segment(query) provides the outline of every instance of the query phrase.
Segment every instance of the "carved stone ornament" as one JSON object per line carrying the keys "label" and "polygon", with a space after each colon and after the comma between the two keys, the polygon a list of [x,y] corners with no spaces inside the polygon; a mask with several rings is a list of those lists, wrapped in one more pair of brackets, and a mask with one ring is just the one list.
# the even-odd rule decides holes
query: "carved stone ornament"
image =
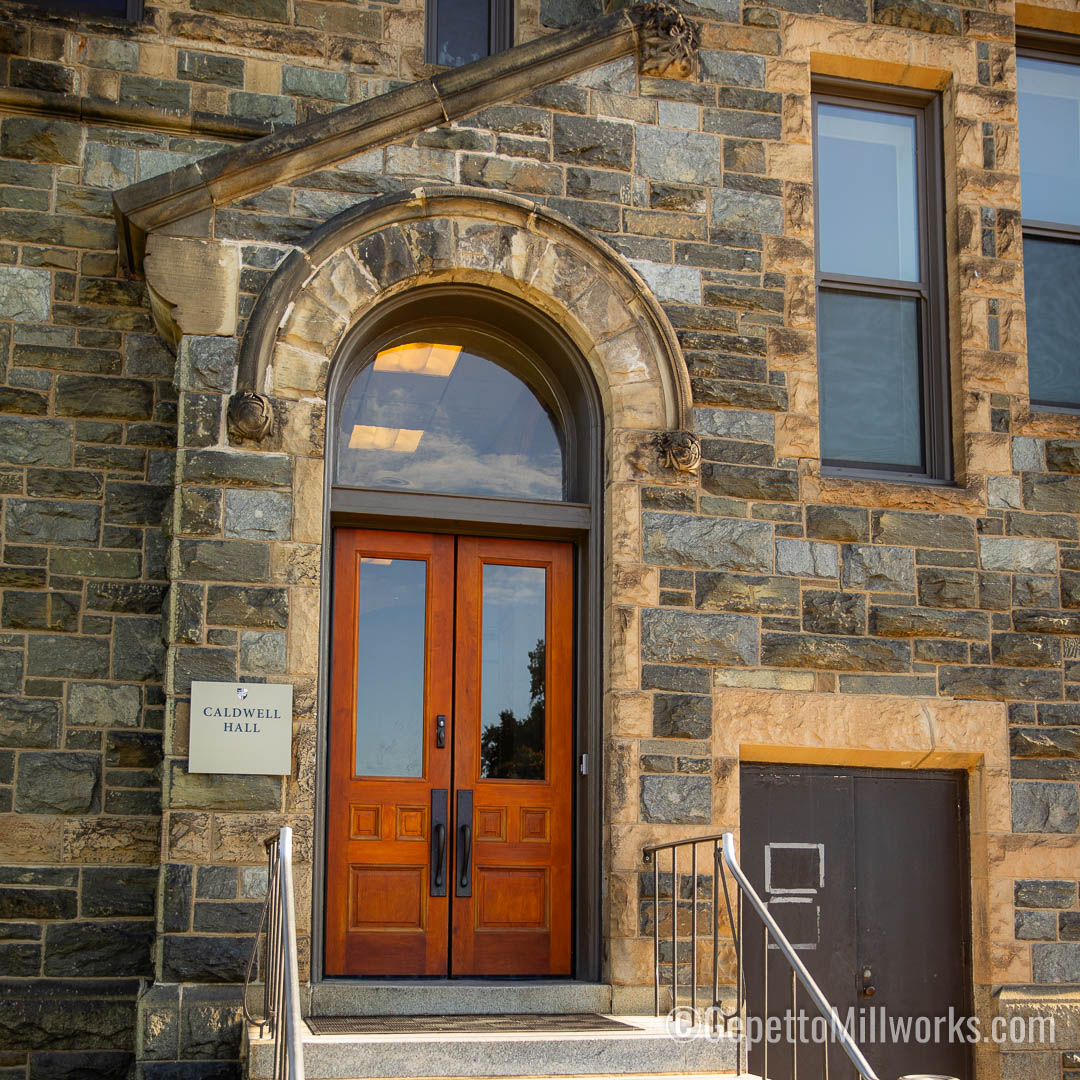
{"label": "carved stone ornament", "polygon": [[676,430],[659,433],[651,440],[664,467],[683,473],[693,473],[701,462],[701,447],[698,438],[689,432]]}
{"label": "carved stone ornament", "polygon": [[639,69],[641,75],[671,79],[687,79],[694,76],[696,69],[698,41],[697,27],[669,5],[654,0],[646,6],[640,46]]}
{"label": "carved stone ornament", "polygon": [[229,434],[245,439],[260,441],[272,432],[274,419],[272,406],[266,396],[246,391],[235,393],[230,400],[227,415]]}

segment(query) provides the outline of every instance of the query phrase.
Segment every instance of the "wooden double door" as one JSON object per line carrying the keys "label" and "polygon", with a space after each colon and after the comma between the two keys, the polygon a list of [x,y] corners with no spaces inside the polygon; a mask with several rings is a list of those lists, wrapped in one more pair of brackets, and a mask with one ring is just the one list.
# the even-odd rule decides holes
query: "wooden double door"
{"label": "wooden double door", "polygon": [[406,976],[569,975],[571,971],[572,819],[573,765],[572,734],[573,548],[565,543],[337,529],[335,537],[328,829],[326,969],[328,975]]}

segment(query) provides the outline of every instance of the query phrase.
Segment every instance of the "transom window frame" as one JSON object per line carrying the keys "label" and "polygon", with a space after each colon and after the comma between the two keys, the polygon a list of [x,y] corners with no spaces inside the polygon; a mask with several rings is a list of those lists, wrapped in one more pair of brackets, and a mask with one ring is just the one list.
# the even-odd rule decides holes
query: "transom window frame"
{"label": "transom window frame", "polygon": [[[920,392],[924,470],[918,471],[875,463],[821,458],[822,474],[941,485],[953,483],[950,362],[949,357],[942,100],[938,92],[841,79],[815,78],[812,87],[815,287],[818,296],[822,290],[915,299],[920,303]],[[915,121],[918,228],[920,280],[916,283],[839,274],[820,270],[818,110],[820,103],[912,116]],[[818,358],[819,386],[821,361],[819,328]]]}
{"label": "transom window frame", "polygon": [[[1080,68],[1080,37],[1054,31],[1018,27],[1016,33],[1016,49],[1017,57],[1023,56],[1061,63],[1072,63]],[[1021,217],[1022,240],[1029,236],[1053,240],[1066,240],[1080,244],[1080,226]],[[1071,403],[1053,402],[1030,399],[1029,404],[1033,411],[1075,415],[1080,415],[1080,402]],[[1023,165],[1021,160],[1020,169],[1022,175]],[[1028,361],[1030,375],[1030,355]]]}
{"label": "transom window frame", "polygon": [[[510,301],[486,295],[484,309],[465,316],[473,290],[454,286],[432,286],[383,303],[372,318],[355,327],[342,349],[348,359],[333,376],[328,396],[335,405],[328,418],[327,463],[330,511],[336,523],[385,518],[415,517],[432,522],[499,528],[501,535],[514,535],[507,528],[529,535],[538,527],[553,537],[579,535],[592,527],[592,506],[599,496],[589,469],[601,448],[595,445],[595,411],[569,398],[563,388],[567,380],[525,342],[535,340],[526,309]],[[341,410],[349,384],[364,367],[373,362],[378,351],[447,327],[459,328],[469,339],[490,341],[504,369],[523,381],[550,410],[563,452],[564,498],[560,501],[355,487],[335,483]],[[569,345],[558,352],[568,359],[573,351]]]}
{"label": "transom window frame", "polygon": [[[488,57],[512,47],[514,40],[514,0],[486,0],[488,8],[489,28]],[[425,0],[425,62],[438,65],[438,23],[440,0]]]}

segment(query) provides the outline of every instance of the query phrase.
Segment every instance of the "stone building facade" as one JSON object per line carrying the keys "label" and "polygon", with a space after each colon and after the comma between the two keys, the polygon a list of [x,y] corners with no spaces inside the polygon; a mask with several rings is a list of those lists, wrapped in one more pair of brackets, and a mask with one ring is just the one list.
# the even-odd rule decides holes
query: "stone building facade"
{"label": "stone building facade", "polygon": [[[643,844],[739,828],[741,761],[968,772],[972,994],[977,1014],[1052,1012],[1056,1043],[977,1048],[976,1076],[1075,1080],[1080,1063],[1080,416],[1029,404],[1017,103],[1017,36],[1031,30],[1080,35],[1076,1],[680,0],[687,52],[650,50],[649,11],[525,0],[515,6],[515,48],[454,70],[425,62],[424,5],[415,0],[160,0],[134,22],[5,2],[0,17],[0,500],[3,506],[0,625],[0,1065],[3,1079],[76,1076],[222,1077],[239,1075],[241,982],[266,884],[262,841],[284,823],[296,830],[303,979],[322,978],[331,521],[325,457],[334,422],[333,388],[356,327],[424,287],[490,293],[559,326],[589,374],[602,419],[590,529],[594,695],[583,703],[598,762],[577,797],[596,810],[597,979],[613,986],[616,1008],[638,1010],[653,976]],[[811,89],[836,79],[934,93],[941,104],[951,474],[943,484],[840,474],[821,466]],[[294,765],[290,777],[188,774],[186,765],[191,680],[285,681],[294,687]]]}

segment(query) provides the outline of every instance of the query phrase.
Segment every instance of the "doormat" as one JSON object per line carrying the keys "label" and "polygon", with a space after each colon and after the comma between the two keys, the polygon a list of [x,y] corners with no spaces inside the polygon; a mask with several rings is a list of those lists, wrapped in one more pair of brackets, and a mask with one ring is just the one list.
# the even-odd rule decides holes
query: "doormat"
{"label": "doormat", "polygon": [[313,1016],[305,1019],[314,1035],[342,1034],[347,1035],[457,1033],[551,1033],[638,1030],[632,1025],[597,1014],[508,1014],[502,1015],[352,1016]]}

